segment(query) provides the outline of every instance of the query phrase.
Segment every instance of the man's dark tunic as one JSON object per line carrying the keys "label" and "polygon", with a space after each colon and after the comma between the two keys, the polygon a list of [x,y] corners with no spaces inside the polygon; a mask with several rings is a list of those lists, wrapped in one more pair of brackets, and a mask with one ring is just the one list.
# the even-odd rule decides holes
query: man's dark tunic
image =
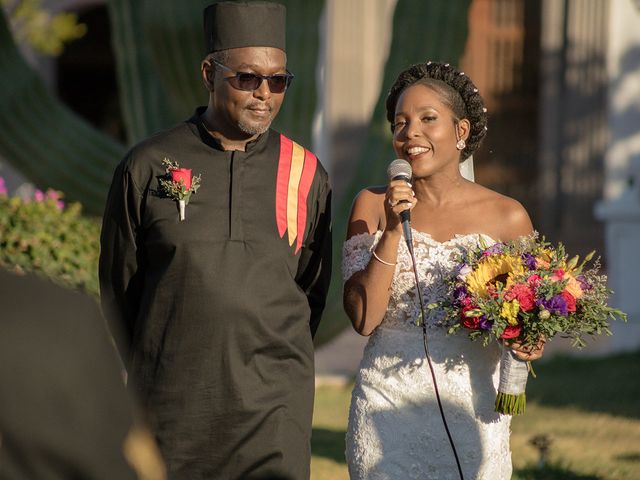
{"label": "man's dark tunic", "polygon": [[[312,154],[293,144],[299,158],[291,160],[291,141],[271,129],[246,147],[246,151],[225,151],[205,130],[197,113],[189,120],[134,147],[116,170],[105,213],[101,242],[100,275],[103,307],[114,327],[133,387],[146,407],[172,477],[191,480],[203,478],[307,478],[309,474],[311,420],[314,394],[313,337],[323,308],[331,271],[330,192],[326,172]],[[201,187],[186,206],[186,219],[180,222],[177,201],[162,195],[158,179],[165,174],[164,157],[202,176]],[[306,168],[299,162],[301,150]]]}

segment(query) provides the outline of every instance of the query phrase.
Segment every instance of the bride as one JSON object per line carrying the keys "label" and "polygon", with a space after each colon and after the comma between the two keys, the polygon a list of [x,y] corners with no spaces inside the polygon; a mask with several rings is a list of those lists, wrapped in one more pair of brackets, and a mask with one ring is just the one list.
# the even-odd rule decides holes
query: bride
{"label": "bride", "polygon": [[[429,309],[426,319],[428,350],[435,375],[433,379],[426,356],[421,327],[415,325],[420,313],[411,258],[403,237],[399,212],[411,210],[413,244],[424,305],[440,300],[446,289],[442,279],[453,272],[455,253],[479,244],[481,236],[488,244],[530,234],[534,231],[527,212],[518,202],[463,178],[458,165],[473,153],[486,133],[486,108],[471,79],[447,64],[431,62],[412,66],[401,73],[390,90],[386,103],[396,156],[408,161],[412,168],[412,181],[392,180],[388,186],[365,188],[354,201],[343,251],[344,307],[357,333],[370,335],[355,383],[350,409],[346,453],[351,479],[460,479],[459,467],[466,479],[510,479],[512,469],[509,443],[510,417],[494,413],[501,345],[485,347],[460,335],[447,335],[444,328],[437,325],[440,311]],[[517,344],[510,345],[521,360],[534,360],[542,355],[543,343],[528,351]],[[447,426],[443,421],[435,394],[438,389]],[[447,427],[456,450],[457,462],[447,432]]]}

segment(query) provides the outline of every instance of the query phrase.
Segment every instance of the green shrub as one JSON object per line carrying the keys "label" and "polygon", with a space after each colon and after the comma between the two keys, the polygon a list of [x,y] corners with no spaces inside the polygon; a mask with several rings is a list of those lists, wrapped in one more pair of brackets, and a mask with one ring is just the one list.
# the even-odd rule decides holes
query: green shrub
{"label": "green shrub", "polygon": [[37,190],[33,200],[7,196],[0,177],[0,267],[19,272],[33,272],[44,276],[62,285],[83,290],[97,297],[99,291],[97,269],[99,253],[99,240],[100,224],[97,219],[81,216],[81,204],[73,203],[66,206],[60,199],[61,194],[52,190],[43,193]]}

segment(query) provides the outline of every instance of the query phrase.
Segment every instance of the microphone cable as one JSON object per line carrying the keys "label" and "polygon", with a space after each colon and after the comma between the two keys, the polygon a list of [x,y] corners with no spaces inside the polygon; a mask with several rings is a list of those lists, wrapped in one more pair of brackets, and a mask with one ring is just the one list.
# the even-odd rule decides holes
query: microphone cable
{"label": "microphone cable", "polygon": [[431,360],[428,347],[426,324],[426,313],[419,283],[419,279],[413,247],[412,241],[411,237],[407,238],[405,237],[406,243],[411,257],[416,286],[422,319],[422,323],[423,343],[425,354],[431,374],[438,406],[445,430],[454,455],[460,479],[464,480],[463,474],[457,451],[447,423],[438,388],[434,369]]}

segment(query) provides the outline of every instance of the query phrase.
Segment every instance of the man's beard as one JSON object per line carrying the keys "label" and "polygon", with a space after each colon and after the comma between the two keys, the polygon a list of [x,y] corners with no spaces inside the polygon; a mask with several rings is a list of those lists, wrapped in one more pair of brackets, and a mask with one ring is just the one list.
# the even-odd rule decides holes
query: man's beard
{"label": "man's beard", "polygon": [[264,133],[269,129],[271,123],[271,119],[267,124],[259,124],[251,123],[253,124],[246,123],[241,120],[238,123],[238,128],[243,132],[251,136],[256,135],[260,135]]}
{"label": "man's beard", "polygon": [[249,135],[260,135],[266,132],[269,128],[274,118],[273,112],[271,109],[269,118],[262,122],[253,121],[248,119],[239,118],[238,123],[238,128],[243,132]]}

